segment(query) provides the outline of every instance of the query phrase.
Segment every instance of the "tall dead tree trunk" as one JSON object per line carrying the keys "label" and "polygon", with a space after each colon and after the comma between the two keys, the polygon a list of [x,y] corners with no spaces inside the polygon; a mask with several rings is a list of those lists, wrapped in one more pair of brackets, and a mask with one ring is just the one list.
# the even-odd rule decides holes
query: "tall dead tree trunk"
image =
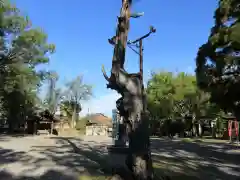
{"label": "tall dead tree trunk", "polygon": [[116,34],[113,38],[109,39],[109,41],[114,47],[114,53],[112,61],[111,75],[109,79],[103,67],[102,70],[105,78],[108,82],[107,87],[115,90],[123,96],[116,102],[121,116],[124,116],[125,122],[128,126],[130,130],[128,133],[129,139],[129,153],[127,158],[126,163],[133,175],[134,179],[141,180],[150,180],[153,178],[152,159],[151,161],[150,144],[149,133],[148,116],[145,109],[146,105],[146,97],[143,91],[142,78],[140,73],[132,74],[127,73],[124,69],[125,56],[125,52],[126,46],[129,27],[130,11],[132,0],[122,0],[122,6],[120,14],[120,17],[118,17],[118,24]]}

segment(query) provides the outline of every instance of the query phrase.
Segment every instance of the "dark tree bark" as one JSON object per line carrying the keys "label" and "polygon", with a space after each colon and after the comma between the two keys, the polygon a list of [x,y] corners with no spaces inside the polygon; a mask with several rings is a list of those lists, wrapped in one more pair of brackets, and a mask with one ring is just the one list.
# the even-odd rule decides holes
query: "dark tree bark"
{"label": "dark tree bark", "polygon": [[132,1],[130,0],[122,0],[122,6],[118,23],[116,34],[113,38],[109,39],[109,41],[114,47],[114,53],[112,61],[111,75],[109,79],[103,67],[103,74],[108,83],[107,87],[113,89],[123,96],[117,101],[117,107],[120,112],[120,115],[124,117],[125,123],[128,127],[129,149],[129,153],[126,160],[126,163],[134,179],[141,180],[149,180],[153,179],[153,172],[151,155],[150,150],[149,128],[148,121],[148,116],[146,112],[146,98],[143,92],[143,86],[141,82],[141,76],[139,73],[133,74],[129,74],[124,70],[125,52],[126,46],[129,27],[130,10]]}
{"label": "dark tree bark", "polygon": [[153,175],[152,162],[150,148],[150,143],[148,127],[148,122],[147,116],[142,113],[142,117],[138,123],[137,127],[134,128],[130,134],[129,139],[129,143],[130,153],[128,157],[129,165],[129,167],[133,172],[135,178],[141,180],[153,179]]}

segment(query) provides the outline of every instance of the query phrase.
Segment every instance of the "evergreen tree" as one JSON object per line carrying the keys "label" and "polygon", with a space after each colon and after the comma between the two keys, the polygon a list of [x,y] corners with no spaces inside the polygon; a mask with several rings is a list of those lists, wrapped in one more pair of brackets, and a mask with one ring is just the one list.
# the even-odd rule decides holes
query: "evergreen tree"
{"label": "evergreen tree", "polygon": [[11,130],[17,125],[26,119],[28,113],[32,112],[34,106],[38,100],[37,93],[42,82],[46,76],[46,72],[42,71],[37,71],[36,68],[38,65],[48,63],[50,59],[48,55],[54,52],[56,46],[47,43],[47,35],[39,28],[33,28],[28,17],[23,15],[18,8],[14,6],[7,0],[2,0],[0,8],[0,58],[1,73],[0,80],[0,92],[2,112],[6,117],[9,123],[9,126]]}
{"label": "evergreen tree", "polygon": [[197,55],[196,62],[196,74],[197,78],[198,86],[205,91],[210,92],[212,101],[217,103],[220,107],[226,111],[230,111],[234,113],[239,119],[240,101],[240,94],[239,96],[240,88],[240,58],[239,54],[240,50],[240,2],[237,0],[219,0],[218,6],[214,14],[215,23],[212,29],[208,38],[207,42],[200,47]]}

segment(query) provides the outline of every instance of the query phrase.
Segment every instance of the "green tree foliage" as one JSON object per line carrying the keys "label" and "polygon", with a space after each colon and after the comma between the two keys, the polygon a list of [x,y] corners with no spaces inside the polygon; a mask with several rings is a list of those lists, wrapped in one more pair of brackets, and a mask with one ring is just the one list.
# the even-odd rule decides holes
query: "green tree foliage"
{"label": "green tree foliage", "polygon": [[[72,100],[65,100],[61,102],[60,106],[60,110],[62,114],[68,117],[68,119],[71,119],[73,115],[74,109],[75,106],[76,108],[76,114],[78,114],[81,112],[82,108],[81,109],[81,104],[77,103],[79,104],[75,104],[76,102]],[[75,116],[78,117],[77,115]]]}
{"label": "green tree foliage", "polygon": [[195,76],[187,74],[183,72],[180,72],[174,77],[173,82],[174,91],[173,98],[174,103],[173,106],[173,110],[175,117],[184,117],[189,115],[192,114],[192,102],[190,98],[189,99],[190,95],[191,95],[195,94],[196,90],[196,86],[195,84],[196,80]]}
{"label": "green tree foliage", "polygon": [[173,98],[174,88],[172,80],[173,82],[173,74],[170,72],[162,72],[158,73],[153,73],[151,78],[148,82],[147,89],[146,89],[148,101],[148,107],[152,119],[159,119],[163,117],[168,117],[172,115]]}
{"label": "green tree foliage", "polygon": [[184,116],[189,114],[190,102],[187,97],[196,92],[195,77],[191,75],[186,74],[182,72],[175,75],[170,72],[161,72],[159,73],[153,73],[151,78],[148,82],[147,90],[148,100],[148,107],[151,115],[153,119],[166,118],[180,116]]}
{"label": "green tree foliage", "polygon": [[46,97],[44,101],[44,107],[48,110],[51,115],[54,115],[56,112],[61,100],[63,97],[63,93],[60,88],[56,88],[56,85],[58,80],[58,76],[56,72],[49,72],[48,81],[49,79],[49,86]]}
{"label": "green tree foliage", "polygon": [[[182,72],[176,74],[169,72],[161,72],[157,73],[153,73],[151,78],[148,82],[147,90],[148,102],[148,108],[153,123],[157,122],[161,124],[165,130],[169,128],[169,131],[175,131],[184,128],[190,129],[188,128],[194,127],[196,131],[194,124],[201,124],[200,120],[202,116],[209,116],[218,113],[219,109],[211,103],[209,101],[209,94],[202,91],[196,86],[196,77]],[[185,118],[189,116],[193,118]]]}
{"label": "green tree foliage", "polygon": [[80,113],[77,113],[81,107],[82,100],[83,101],[85,101],[89,99],[92,95],[92,86],[89,85],[84,83],[83,80],[83,76],[78,76],[78,77],[74,79],[66,84],[67,90],[65,100],[69,101],[69,104],[73,105],[73,109],[71,126],[74,127],[74,125],[77,119],[78,119],[78,114]]}
{"label": "green tree foliage", "polygon": [[54,52],[56,46],[47,43],[47,36],[41,29],[33,28],[28,17],[22,14],[19,9],[10,4],[8,0],[3,0],[0,9],[0,64],[1,68],[0,87],[0,91],[2,111],[6,116],[9,122],[10,128],[14,126],[18,120],[24,120],[27,114],[31,112],[35,104],[38,100],[37,95],[40,86],[46,75],[45,71],[37,71],[36,68],[38,65],[48,63],[50,59],[48,55]]}
{"label": "green tree foliage", "polygon": [[89,122],[89,121],[88,117],[84,117],[82,118],[78,121],[77,121],[76,125],[76,129],[85,134],[86,126]]}
{"label": "green tree foliage", "polygon": [[158,127],[153,124],[157,123],[161,128],[163,133],[170,134],[173,132],[180,131],[183,129],[183,124],[182,119],[191,113],[189,101],[186,98],[187,95],[195,91],[195,77],[181,72],[182,73],[175,74],[171,72],[161,72],[157,73],[153,73],[151,78],[148,82],[147,90],[148,102],[148,109],[150,113],[152,127]]}
{"label": "green tree foliage", "polygon": [[240,68],[239,63],[240,58],[239,54],[240,50],[240,3],[238,0],[219,0],[218,6],[214,13],[214,17],[215,23],[211,30],[211,32],[206,43],[202,45],[199,49],[196,60],[196,73],[198,86],[203,90],[207,92],[210,92],[212,101],[217,103],[220,107],[226,111],[234,112],[236,116],[239,116],[240,104],[239,105],[240,99],[239,93],[240,89],[239,73]]}

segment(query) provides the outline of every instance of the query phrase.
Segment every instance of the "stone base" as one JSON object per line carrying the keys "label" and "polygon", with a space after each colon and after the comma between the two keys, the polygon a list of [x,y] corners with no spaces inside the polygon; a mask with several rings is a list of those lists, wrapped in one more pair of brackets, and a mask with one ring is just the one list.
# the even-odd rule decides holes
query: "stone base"
{"label": "stone base", "polygon": [[109,146],[108,148],[109,160],[109,164],[110,164],[112,168],[120,167],[124,167],[127,168],[125,163],[128,152],[128,147],[124,146],[120,146],[112,145],[114,146]]}

